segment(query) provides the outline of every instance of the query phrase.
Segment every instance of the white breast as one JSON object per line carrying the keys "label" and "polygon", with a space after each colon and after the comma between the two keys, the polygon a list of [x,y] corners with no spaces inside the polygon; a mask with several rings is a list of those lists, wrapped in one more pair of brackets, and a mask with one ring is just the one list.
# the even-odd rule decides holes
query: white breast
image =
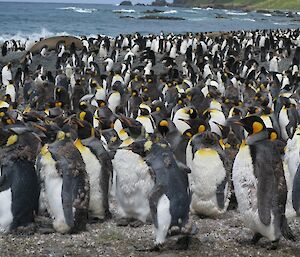
{"label": "white breast", "polygon": [[45,194],[47,209],[54,220],[53,225],[55,230],[61,233],[65,233],[69,231],[70,227],[66,223],[63,209],[61,192],[62,194],[62,183],[63,185],[62,177],[58,173],[56,168],[55,163],[50,153],[48,153],[43,157],[41,159],[42,168],[40,172],[40,175],[45,185]]}
{"label": "white breast", "polygon": [[287,109],[283,107],[280,112],[279,115],[279,123],[281,131],[281,135],[284,140],[288,140],[289,137],[288,136],[286,129],[286,127],[289,123],[289,117],[288,119]]}
{"label": "white breast", "polygon": [[86,166],[86,170],[88,174],[89,178],[90,186],[90,199],[89,208],[92,212],[92,217],[97,217],[101,219],[104,218],[104,209],[102,204],[103,194],[102,190],[100,186],[101,169],[101,165],[99,161],[96,157],[90,150],[88,147],[81,147],[77,149],[80,151],[80,152]]}
{"label": "white breast", "polygon": [[140,122],[143,126],[144,127],[146,132],[149,133],[154,133],[154,129],[153,124],[151,121],[150,117],[142,116],[140,116],[135,119]]}
{"label": "white breast", "polygon": [[150,213],[148,198],[151,191],[154,185],[154,183],[149,173],[149,168],[140,156],[128,150],[118,150],[113,161],[112,160],[115,179],[115,184],[116,196],[120,213],[124,217],[132,217],[140,220],[144,222]]}
{"label": "white breast", "polygon": [[11,210],[12,206],[12,195],[11,188],[9,188],[9,189],[0,193],[0,234],[8,232],[10,228],[10,226],[13,220],[13,215]]}
{"label": "white breast", "polygon": [[227,192],[227,185],[225,191],[225,207],[223,210],[219,209],[216,196],[217,187],[223,182],[226,177],[226,171],[218,153],[214,150],[209,148],[204,148],[199,150],[195,153],[194,158],[191,163],[186,163],[191,170],[191,174],[189,174],[190,188],[193,193],[192,200],[192,210],[198,214],[203,214],[208,216],[221,214],[226,211],[229,203]]}
{"label": "white breast", "polygon": [[238,204],[238,209],[242,216],[245,225],[249,228],[254,232],[257,232],[268,238],[269,240],[273,241],[279,238],[279,235],[275,233],[274,223],[274,217],[271,213],[271,222],[269,226],[265,226],[260,220],[258,212],[257,203],[257,180],[254,175],[254,171],[249,146],[241,146],[241,147],[235,159],[233,167],[232,174],[233,183]]}

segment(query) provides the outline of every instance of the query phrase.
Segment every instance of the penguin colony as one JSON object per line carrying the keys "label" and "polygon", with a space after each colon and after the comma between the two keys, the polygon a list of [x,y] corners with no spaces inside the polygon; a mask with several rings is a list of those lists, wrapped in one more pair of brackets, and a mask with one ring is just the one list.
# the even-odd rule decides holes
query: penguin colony
{"label": "penguin colony", "polygon": [[[291,240],[295,240],[286,218],[300,213],[300,147],[299,104],[300,30],[265,30],[232,32],[227,34],[186,34],[182,35],[166,34],[142,36],[138,33],[131,35],[121,35],[115,38],[100,36],[93,38],[81,37],[83,48],[78,50],[73,43],[69,47],[62,41],[57,42],[56,51],[49,51],[46,44],[36,56],[28,50],[19,63],[8,63],[2,69],[2,99],[0,103],[1,128],[0,133],[1,149],[0,204],[0,233],[16,231],[21,228],[34,228],[34,220],[37,215],[50,215],[54,230],[60,233],[73,233],[83,231],[88,222],[99,222],[111,218],[110,199],[115,199],[118,211],[117,225],[137,227],[149,221],[153,223],[155,231],[155,249],[163,245],[171,228],[178,227],[180,232],[191,236],[197,230],[189,221],[189,214],[217,218],[226,212],[230,202],[237,203],[237,209],[242,215],[244,225],[252,230],[254,244],[263,236],[270,240],[270,249],[276,249],[281,236]],[[2,45],[2,56],[27,47],[10,40]],[[56,58],[55,67],[33,66],[36,57],[41,58]]]}

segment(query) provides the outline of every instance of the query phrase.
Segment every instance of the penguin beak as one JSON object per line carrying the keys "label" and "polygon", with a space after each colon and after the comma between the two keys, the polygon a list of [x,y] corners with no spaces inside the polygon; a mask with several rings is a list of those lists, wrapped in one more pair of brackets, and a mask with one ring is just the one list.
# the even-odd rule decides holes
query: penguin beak
{"label": "penguin beak", "polygon": [[233,123],[240,126],[244,126],[244,124],[240,121],[234,121]]}
{"label": "penguin beak", "polygon": [[36,124],[33,125],[33,126],[38,129],[44,132],[47,132],[47,129],[44,127],[40,125]]}

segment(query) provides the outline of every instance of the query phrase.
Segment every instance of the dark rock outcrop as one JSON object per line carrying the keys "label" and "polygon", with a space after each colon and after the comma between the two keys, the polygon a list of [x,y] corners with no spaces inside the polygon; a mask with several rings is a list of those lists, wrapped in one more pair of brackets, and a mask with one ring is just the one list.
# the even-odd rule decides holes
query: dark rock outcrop
{"label": "dark rock outcrop", "polygon": [[120,6],[132,6],[133,5],[131,1],[122,1],[120,4]]}

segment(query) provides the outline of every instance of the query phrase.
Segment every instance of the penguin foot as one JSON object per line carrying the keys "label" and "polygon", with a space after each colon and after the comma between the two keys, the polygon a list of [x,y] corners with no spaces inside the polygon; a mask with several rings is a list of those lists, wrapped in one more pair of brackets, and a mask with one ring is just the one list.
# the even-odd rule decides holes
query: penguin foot
{"label": "penguin foot", "polygon": [[162,249],[163,245],[161,244],[155,244],[153,247],[149,248],[139,248],[135,246],[134,246],[136,251],[143,252],[158,252]]}
{"label": "penguin foot", "polygon": [[178,238],[178,239],[176,243],[176,250],[187,250],[189,247],[191,241],[191,237],[189,236],[185,236]]}
{"label": "penguin foot", "polygon": [[89,224],[101,223],[105,222],[103,221],[105,220],[97,217],[90,217],[88,221]]}
{"label": "penguin foot", "polygon": [[135,228],[143,226],[145,224],[141,221],[139,220],[136,220],[132,221],[129,223],[130,227],[134,227]]}
{"label": "penguin foot", "polygon": [[111,219],[112,219],[112,213],[108,210],[106,211],[105,212],[105,218],[106,220]]}
{"label": "penguin foot", "polygon": [[199,230],[199,229],[194,223],[190,223],[182,229],[182,234],[186,235],[190,235],[190,236],[198,234]]}
{"label": "penguin foot", "polygon": [[272,241],[271,244],[266,248],[269,250],[276,250],[277,249],[279,244],[279,240],[275,240],[277,241]]}
{"label": "penguin foot", "polygon": [[16,228],[11,231],[13,233],[11,234],[20,235],[24,235],[28,236],[29,235],[33,235],[36,231],[36,225],[33,223],[31,223],[25,226],[21,226]]}
{"label": "penguin foot", "polygon": [[45,234],[43,235],[55,233],[55,230],[53,228],[49,228],[43,227],[45,228],[38,228],[37,232],[40,234]]}
{"label": "penguin foot", "polygon": [[263,236],[259,233],[255,233],[251,241],[251,244],[254,245],[258,243],[259,241]]}
{"label": "penguin foot", "polygon": [[130,222],[131,221],[127,218],[120,218],[122,219],[118,219],[116,223],[117,226],[128,226]]}

